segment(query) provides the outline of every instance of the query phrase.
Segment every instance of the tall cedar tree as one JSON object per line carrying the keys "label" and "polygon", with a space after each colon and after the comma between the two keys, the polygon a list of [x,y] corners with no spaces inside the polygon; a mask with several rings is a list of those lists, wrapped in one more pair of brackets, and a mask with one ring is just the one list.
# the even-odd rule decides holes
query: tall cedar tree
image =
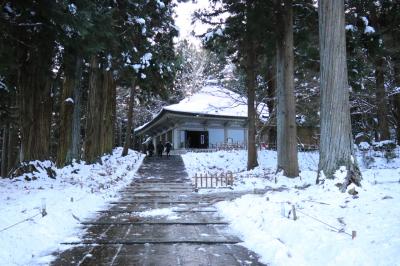
{"label": "tall cedar tree", "polygon": [[64,48],[62,55],[62,66],[63,80],[61,85],[60,112],[59,119],[60,123],[56,162],[59,167],[81,158],[81,125],[83,86],[83,82],[84,62],[90,58],[91,54],[97,50],[96,46],[100,43],[95,41],[93,36],[96,30],[95,17],[98,15],[92,10],[101,10],[96,7],[94,2],[89,0],[81,0],[72,5],[65,4],[62,16],[63,20],[63,27],[58,31],[57,40]]}
{"label": "tall cedar tree", "polygon": [[[174,5],[172,1],[156,2],[143,1],[143,8],[142,13],[147,14],[138,27],[131,27],[129,31],[134,31],[133,38],[133,46],[124,51],[126,61],[123,63],[131,68],[131,77],[130,96],[127,113],[127,125],[124,148],[122,154],[124,157],[131,146],[131,140],[134,139],[133,134],[133,128],[135,124],[133,120],[134,116],[133,111],[134,104],[139,96],[147,102],[151,99],[159,96],[165,99],[174,92],[169,91],[175,77],[175,67],[174,62],[176,59],[173,50],[173,38],[177,36],[177,31],[172,17]],[[136,10],[137,6],[129,4],[132,11]]]}
{"label": "tall cedar tree", "polygon": [[[2,58],[7,57],[7,53],[14,57],[14,63],[9,65],[11,70],[7,75],[6,79],[16,87],[16,101],[18,113],[18,124],[20,135],[20,160],[42,160],[50,158],[50,143],[51,109],[53,100],[51,96],[51,89],[53,84],[51,69],[52,67],[55,36],[56,31],[53,19],[58,6],[54,1],[42,1],[33,3],[25,1],[8,1],[2,5],[2,25],[3,31],[2,46]],[[14,129],[14,134],[8,136],[15,138],[16,131]],[[8,145],[9,150],[14,148],[10,145]]]}
{"label": "tall cedar tree", "polygon": [[247,104],[248,108],[248,134],[247,138],[248,152],[247,169],[250,170],[258,166],[257,158],[256,139],[256,116],[255,101],[256,79],[256,52],[255,50],[257,45],[256,42],[256,32],[254,31],[255,27],[252,20],[254,19],[256,6],[253,0],[247,0],[246,3],[246,14],[245,12],[246,22],[244,44],[244,67],[246,75],[245,82],[247,90],[247,96],[248,100]]}
{"label": "tall cedar tree", "polygon": [[293,9],[291,0],[278,0],[274,2],[277,10],[277,28],[276,39],[277,89],[277,141],[278,161],[277,170],[284,170],[284,175],[290,177],[297,177],[299,174],[299,170],[297,154],[296,106],[294,92],[294,69],[293,24]]}
{"label": "tall cedar tree", "polygon": [[346,166],[348,172],[346,180],[342,186],[342,192],[352,182],[360,186],[361,174],[356,163],[353,148],[350,114],[349,89],[347,78],[346,48],[345,33],[344,0],[331,1],[329,0],[319,0],[319,21],[320,43],[321,71],[320,69],[321,91],[321,131],[320,150],[319,171],[317,183],[322,172],[328,178],[334,178],[334,173],[341,166]]}

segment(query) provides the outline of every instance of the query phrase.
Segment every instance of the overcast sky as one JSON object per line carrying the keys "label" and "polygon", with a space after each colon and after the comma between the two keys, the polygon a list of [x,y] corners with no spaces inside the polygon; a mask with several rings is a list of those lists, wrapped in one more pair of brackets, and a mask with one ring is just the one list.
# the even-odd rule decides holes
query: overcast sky
{"label": "overcast sky", "polygon": [[192,16],[195,10],[207,8],[209,4],[208,0],[197,0],[197,2],[195,5],[191,0],[186,3],[177,3],[176,12],[177,17],[176,18],[176,25],[179,29],[180,33],[179,40],[186,39],[197,45],[200,45],[200,40],[190,35],[193,30],[197,34],[201,34],[207,31],[208,26],[198,22],[194,24],[191,24]]}

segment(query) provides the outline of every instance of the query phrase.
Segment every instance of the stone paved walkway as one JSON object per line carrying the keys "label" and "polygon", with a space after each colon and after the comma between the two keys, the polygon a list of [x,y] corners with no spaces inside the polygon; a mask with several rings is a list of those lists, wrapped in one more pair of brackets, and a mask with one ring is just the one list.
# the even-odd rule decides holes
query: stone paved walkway
{"label": "stone paved walkway", "polygon": [[[82,241],[62,244],[71,246],[71,248],[58,255],[52,265],[197,265],[221,265],[225,266],[240,265],[260,265],[257,255],[237,244],[241,240],[229,233],[227,222],[221,219],[212,205],[218,200],[218,196],[200,195],[192,191],[192,185],[186,174],[183,162],[180,156],[172,156],[168,158],[147,157],[138,172],[139,178],[121,192],[122,196],[119,200],[111,203],[109,209],[99,212],[97,219],[81,223],[87,232]],[[150,209],[175,207],[173,219],[161,216],[151,217],[140,217],[137,213]]]}

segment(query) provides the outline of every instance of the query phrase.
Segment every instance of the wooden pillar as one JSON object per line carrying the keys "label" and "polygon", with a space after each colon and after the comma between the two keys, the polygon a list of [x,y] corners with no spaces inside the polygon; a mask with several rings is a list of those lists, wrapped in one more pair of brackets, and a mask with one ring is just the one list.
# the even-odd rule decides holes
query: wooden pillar
{"label": "wooden pillar", "polygon": [[228,135],[228,130],[226,122],[224,125],[224,143],[227,143]]}

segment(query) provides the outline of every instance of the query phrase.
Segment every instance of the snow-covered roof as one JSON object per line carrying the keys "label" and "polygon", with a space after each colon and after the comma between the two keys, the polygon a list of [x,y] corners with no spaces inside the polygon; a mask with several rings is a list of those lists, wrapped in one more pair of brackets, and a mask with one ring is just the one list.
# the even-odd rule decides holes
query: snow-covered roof
{"label": "snow-covered roof", "polygon": [[[192,95],[185,98],[177,104],[166,106],[153,118],[153,120],[135,129],[136,132],[141,130],[159,118],[163,113],[168,112],[202,115],[228,117],[243,118],[247,118],[247,98],[220,86],[212,85],[206,85],[200,90]],[[265,104],[261,104],[257,107],[260,118],[263,120],[268,116],[268,110]]]}
{"label": "snow-covered roof", "polygon": [[177,104],[172,105],[164,107],[165,110],[184,112],[203,114],[227,116],[243,117],[247,117],[247,99],[227,89],[217,86],[213,85],[209,85],[204,87],[199,91],[192,95],[187,97]]}

